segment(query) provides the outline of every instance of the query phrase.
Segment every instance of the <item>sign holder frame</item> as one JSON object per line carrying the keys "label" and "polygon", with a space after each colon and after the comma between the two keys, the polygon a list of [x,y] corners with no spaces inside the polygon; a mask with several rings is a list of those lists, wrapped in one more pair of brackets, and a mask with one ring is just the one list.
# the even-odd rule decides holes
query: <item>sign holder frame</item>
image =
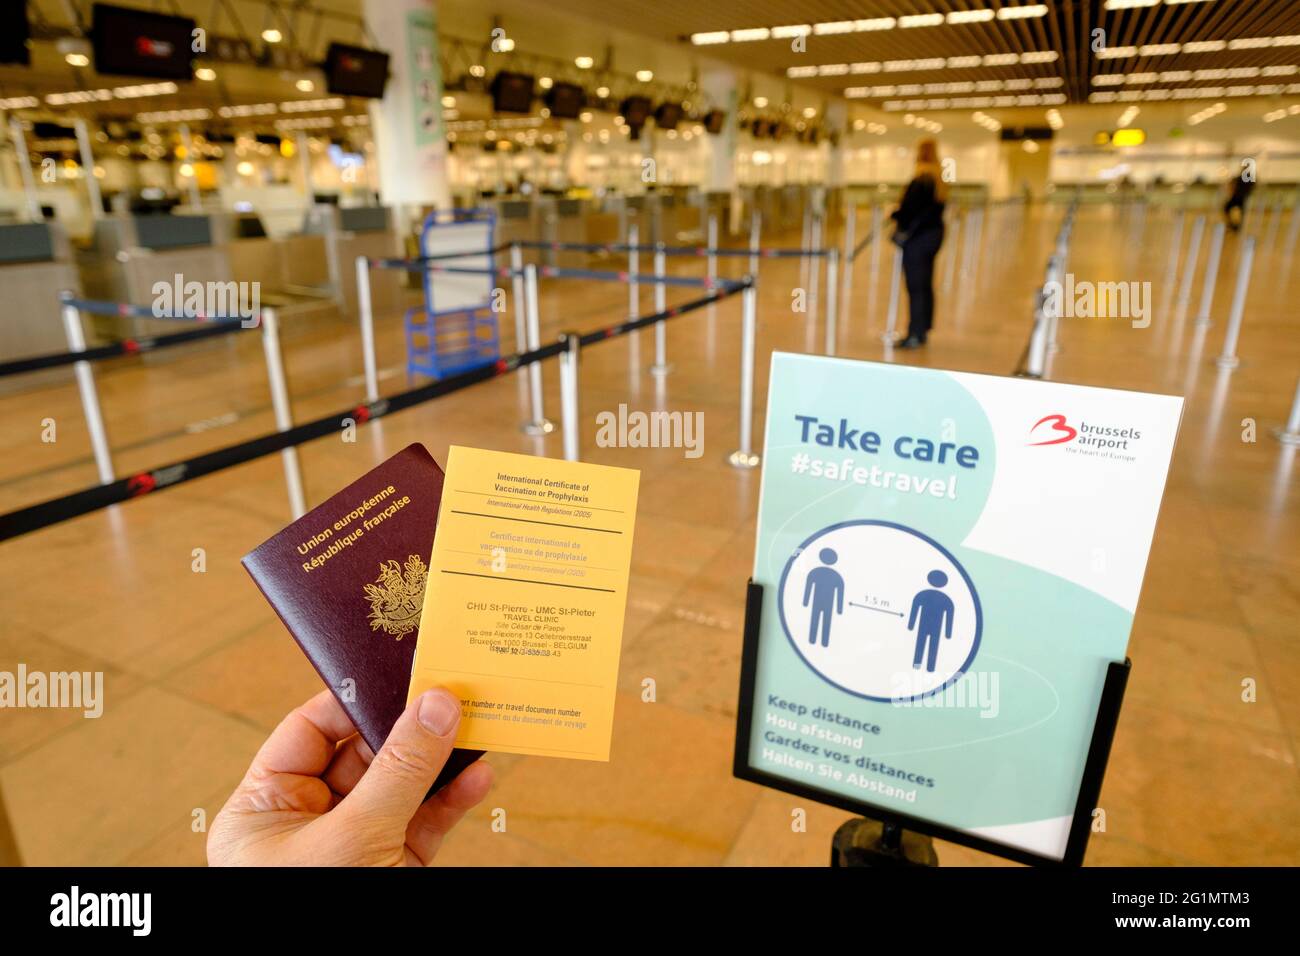
{"label": "sign holder frame", "polygon": [[1027,865],[1049,867],[1079,867],[1083,863],[1092,823],[1092,814],[1097,804],[1131,668],[1129,658],[1108,664],[1064,855],[1059,859],[989,840],[954,828],[790,780],[752,767],[749,758],[764,586],[748,579],[733,765],[733,777],[818,802]]}

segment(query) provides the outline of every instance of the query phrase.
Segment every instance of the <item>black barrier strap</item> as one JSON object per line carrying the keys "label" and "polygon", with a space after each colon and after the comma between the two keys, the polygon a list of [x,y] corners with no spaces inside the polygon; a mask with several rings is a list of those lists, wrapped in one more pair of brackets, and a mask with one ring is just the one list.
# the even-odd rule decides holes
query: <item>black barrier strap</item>
{"label": "black barrier strap", "polygon": [[[222,449],[0,515],[0,542],[35,530],[185,482],[342,430],[350,423],[359,424],[397,412],[545,359],[554,358],[566,349],[561,341],[528,352],[515,354],[417,388]],[[752,285],[752,280],[742,280],[711,294],[664,311],[583,335],[582,345],[594,344],[665,319],[673,318],[718,301]]]}
{"label": "black barrier strap", "polygon": [[69,365],[81,361],[97,361],[108,358],[142,353],[222,335],[244,328],[243,319],[231,319],[207,324],[199,328],[160,336],[127,339],[77,352],[67,352],[53,353],[0,363],[0,378],[50,368]]}
{"label": "black barrier strap", "polygon": [[849,263],[855,261],[859,254],[866,249],[869,244],[877,237],[874,229],[863,238],[852,251],[849,256]]}
{"label": "black barrier strap", "polygon": [[504,242],[495,246],[480,250],[460,252],[444,253],[433,255],[411,257],[406,259],[386,258],[371,259],[372,262],[400,262],[415,264],[462,258],[469,258],[486,255],[496,255],[511,248],[514,243],[510,242]]}
{"label": "black barrier strap", "polygon": [[629,320],[623,323],[579,336],[580,344],[584,347],[624,334],[717,302],[752,285],[752,281],[741,280],[729,284],[721,290],[677,306],[668,308],[661,312]]}
{"label": "black barrier strap", "polygon": [[565,251],[616,252],[640,251],[645,252],[662,252],[667,255],[705,257],[711,254],[720,257],[738,257],[747,258],[755,255],[760,258],[821,257],[830,254],[828,249],[768,248],[755,251],[745,247],[734,247],[680,246],[655,244],[599,243],[582,243],[536,240],[522,240],[517,243],[522,247]]}

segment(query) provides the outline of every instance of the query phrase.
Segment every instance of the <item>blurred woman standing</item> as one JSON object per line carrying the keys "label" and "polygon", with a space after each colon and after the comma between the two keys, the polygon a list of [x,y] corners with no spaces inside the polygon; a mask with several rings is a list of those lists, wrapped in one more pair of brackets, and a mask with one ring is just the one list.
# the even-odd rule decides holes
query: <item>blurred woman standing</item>
{"label": "blurred woman standing", "polygon": [[933,280],[935,258],[943,242],[944,232],[943,218],[948,189],[941,173],[937,144],[932,138],[918,142],[915,172],[905,191],[898,207],[891,215],[896,227],[892,239],[902,249],[902,260],[909,302],[909,323],[907,335],[894,344],[899,348],[908,349],[924,346],[933,322],[934,301]]}

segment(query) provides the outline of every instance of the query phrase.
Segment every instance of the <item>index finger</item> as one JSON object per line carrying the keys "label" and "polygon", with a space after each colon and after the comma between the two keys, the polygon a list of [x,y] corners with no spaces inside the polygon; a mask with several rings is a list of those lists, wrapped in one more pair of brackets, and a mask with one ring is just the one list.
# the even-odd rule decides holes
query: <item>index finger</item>
{"label": "index finger", "polygon": [[358,731],[330,690],[324,690],[288,714],[275,729],[259,750],[249,769],[249,775],[267,775],[281,773],[318,776],[324,773],[334,755],[337,744]]}

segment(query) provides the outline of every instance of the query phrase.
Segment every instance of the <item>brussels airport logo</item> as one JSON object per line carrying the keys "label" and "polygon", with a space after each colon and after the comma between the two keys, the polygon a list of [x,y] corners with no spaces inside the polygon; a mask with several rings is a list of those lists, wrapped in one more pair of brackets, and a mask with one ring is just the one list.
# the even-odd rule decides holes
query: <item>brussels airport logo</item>
{"label": "brussels airport logo", "polygon": [[1066,445],[1068,450],[1075,453],[1133,461],[1135,456],[1126,453],[1134,451],[1134,445],[1142,438],[1140,430],[1131,426],[1103,425],[1081,421],[1077,425],[1071,424],[1065,415],[1060,413],[1051,413],[1040,418],[1029,430],[1027,445],[1031,447]]}
{"label": "brussels airport logo", "polygon": [[1145,329],[1151,324],[1151,281],[1106,282],[1076,281],[1074,273],[1066,273],[1063,282],[1054,279],[1044,284],[1043,314],[1050,318],[1110,318],[1131,319],[1133,328]]}
{"label": "brussels airport logo", "polygon": [[260,311],[260,282],[212,281],[185,281],[182,274],[176,273],[170,283],[164,279],[154,283],[151,289],[154,298],[151,306],[154,316],[161,318],[183,317],[201,319],[239,318],[244,329],[258,326]]}
{"label": "brussels airport logo", "polygon": [[1078,430],[1068,423],[1065,416],[1061,414],[1049,414],[1040,419],[1030,430],[1030,437],[1038,439],[1028,442],[1032,446],[1051,445],[1060,444],[1074,440],[1078,434]]}

